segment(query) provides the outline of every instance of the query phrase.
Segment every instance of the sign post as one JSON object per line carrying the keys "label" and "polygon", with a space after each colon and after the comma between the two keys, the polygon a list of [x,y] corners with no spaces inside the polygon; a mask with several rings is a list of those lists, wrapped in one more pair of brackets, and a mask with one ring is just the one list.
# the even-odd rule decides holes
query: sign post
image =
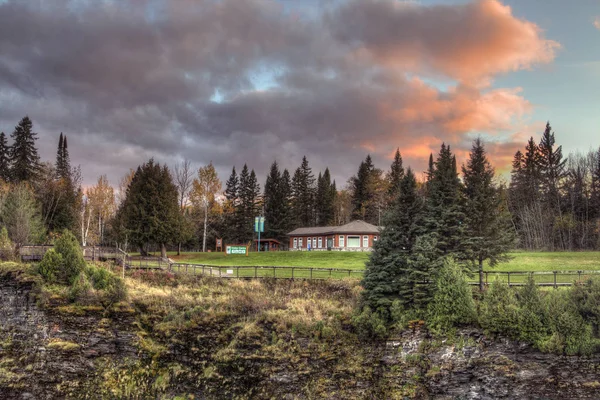
{"label": "sign post", "polygon": [[217,238],[216,241],[216,251],[223,251],[223,242],[222,238]]}
{"label": "sign post", "polygon": [[264,217],[262,216],[258,216],[260,217],[255,217],[254,231],[258,233],[257,251],[260,252],[260,236],[261,232],[264,232]]}

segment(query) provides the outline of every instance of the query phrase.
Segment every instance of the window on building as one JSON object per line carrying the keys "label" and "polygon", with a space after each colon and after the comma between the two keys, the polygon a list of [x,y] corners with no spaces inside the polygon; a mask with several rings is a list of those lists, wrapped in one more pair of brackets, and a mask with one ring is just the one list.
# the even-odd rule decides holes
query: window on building
{"label": "window on building", "polygon": [[302,248],[303,246],[303,238],[299,238],[298,241],[299,239],[299,248]]}
{"label": "window on building", "polygon": [[345,247],[345,239],[344,235],[340,235],[339,238],[339,247]]}
{"label": "window on building", "polygon": [[322,248],[323,244],[323,239],[324,238],[320,237],[318,239],[318,248]]}
{"label": "window on building", "polygon": [[363,247],[369,247],[369,237],[368,235],[364,235],[363,238]]}
{"label": "window on building", "polygon": [[312,247],[313,249],[317,247],[317,238],[315,237],[313,237],[312,242]]}
{"label": "window on building", "polygon": [[293,241],[293,248],[298,248],[298,238],[294,238]]}
{"label": "window on building", "polygon": [[347,247],[353,248],[357,248],[360,247],[360,236],[348,236],[348,243]]}

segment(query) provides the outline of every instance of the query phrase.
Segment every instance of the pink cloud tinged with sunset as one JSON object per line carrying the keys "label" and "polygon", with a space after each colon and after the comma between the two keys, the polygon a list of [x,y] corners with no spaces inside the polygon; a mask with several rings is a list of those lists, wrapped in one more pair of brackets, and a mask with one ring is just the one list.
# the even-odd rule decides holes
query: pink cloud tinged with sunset
{"label": "pink cloud tinged with sunset", "polygon": [[600,30],[600,16],[598,16],[594,19],[594,23],[593,21],[595,27]]}

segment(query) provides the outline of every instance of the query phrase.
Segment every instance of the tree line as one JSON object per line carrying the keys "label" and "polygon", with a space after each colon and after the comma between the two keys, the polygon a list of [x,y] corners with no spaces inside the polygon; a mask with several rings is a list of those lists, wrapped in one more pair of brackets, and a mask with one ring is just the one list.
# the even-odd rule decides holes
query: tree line
{"label": "tree line", "polygon": [[[247,243],[254,238],[253,221],[255,216],[264,215],[266,220],[264,236],[287,242],[286,234],[297,227],[342,225],[356,218],[383,227],[388,214],[407,213],[401,228],[413,232],[402,246],[409,251],[419,241],[420,247],[429,245],[422,233],[436,234],[437,247],[443,254],[458,253],[463,260],[477,242],[480,249],[494,248],[495,240],[483,240],[491,226],[486,220],[502,215],[502,222],[496,230],[516,236],[516,246],[528,249],[599,249],[600,242],[600,150],[563,157],[561,146],[557,146],[549,123],[538,144],[533,138],[515,154],[509,187],[500,184],[485,154],[483,143],[477,142],[479,159],[470,158],[459,175],[455,157],[444,143],[436,159],[431,154],[424,181],[419,181],[412,170],[405,168],[399,148],[387,170],[376,167],[369,154],[358,166],[357,173],[340,187],[332,177],[330,170],[314,172],[306,156],[292,173],[274,161],[262,186],[254,170],[245,164],[240,171],[234,167],[223,185],[211,162],[195,171],[187,160],[171,167],[150,160],[127,173],[114,189],[105,175],[99,176],[95,185],[83,189],[79,167],[71,167],[66,134],[59,134],[56,162],[41,162],[35,144],[37,137],[31,119],[24,117],[10,134],[11,144],[4,133],[0,133],[0,223],[15,246],[31,243],[51,243],[57,232],[68,229],[75,233],[82,245],[120,245],[147,251],[167,248],[203,250],[214,249],[215,237],[223,238],[226,243]],[[488,208],[478,209],[468,199],[478,197],[493,202]],[[489,257],[481,249],[475,264],[480,265]],[[397,210],[399,199],[403,199],[405,209]],[[474,214],[480,215],[481,222],[474,224]],[[493,205],[496,213],[488,212]]]}

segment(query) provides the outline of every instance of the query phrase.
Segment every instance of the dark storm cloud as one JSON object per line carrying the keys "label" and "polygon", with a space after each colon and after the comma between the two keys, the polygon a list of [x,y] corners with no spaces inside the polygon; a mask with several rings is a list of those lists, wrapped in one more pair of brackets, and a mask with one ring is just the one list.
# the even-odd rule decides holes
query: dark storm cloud
{"label": "dark storm cloud", "polygon": [[[290,1],[284,6],[272,0],[193,0],[69,1],[35,2],[10,0],[0,4],[0,130],[9,131],[26,112],[33,118],[43,156],[52,160],[59,131],[68,134],[73,163],[81,164],[87,184],[105,172],[114,184],[129,169],[152,156],[169,163],[188,157],[198,165],[213,161],[224,178],[234,164],[240,168],[246,162],[262,174],[274,158],[285,167],[295,168],[305,153],[317,170],[329,166],[336,177],[346,179],[368,151],[383,161],[399,145],[409,161],[420,162],[441,140],[462,142],[472,130],[509,130],[531,107],[516,89],[482,87],[480,79],[490,79],[496,74],[552,60],[556,43],[545,40],[534,24],[514,18],[507,7],[494,0],[444,7],[399,6],[394,0],[331,2],[317,13],[295,12]],[[421,78],[442,76],[462,82],[442,92]],[[495,65],[477,62],[488,55]]]}

